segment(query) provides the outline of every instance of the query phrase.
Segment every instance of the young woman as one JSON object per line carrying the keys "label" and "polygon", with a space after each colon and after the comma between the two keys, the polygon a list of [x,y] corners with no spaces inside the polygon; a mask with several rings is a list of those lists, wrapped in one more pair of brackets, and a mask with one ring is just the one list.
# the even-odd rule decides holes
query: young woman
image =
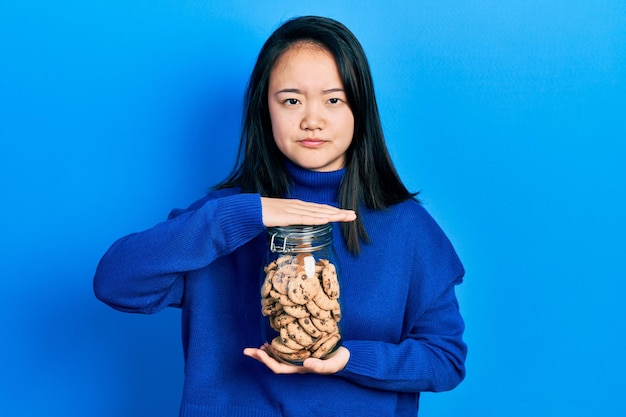
{"label": "young woman", "polygon": [[[386,149],[368,63],[359,42],[349,30],[337,21],[319,17],[300,17],[284,23],[265,42],[251,76],[246,94],[245,120],[237,163],[231,175],[207,195],[184,210],[174,210],[166,221],[145,231],[127,236],[114,243],[99,263],[94,282],[96,297],[118,310],[151,314],[169,306],[181,307],[185,376],[180,416],[416,416],[420,392],[450,390],[464,379],[466,347],[462,339],[464,327],[454,288],[462,281],[464,270],[447,237],[399,179]],[[274,360],[264,346],[259,290],[261,269],[266,251],[266,227],[323,224],[334,222],[334,245],[342,275],[342,344],[328,359],[306,359],[301,366]]]}

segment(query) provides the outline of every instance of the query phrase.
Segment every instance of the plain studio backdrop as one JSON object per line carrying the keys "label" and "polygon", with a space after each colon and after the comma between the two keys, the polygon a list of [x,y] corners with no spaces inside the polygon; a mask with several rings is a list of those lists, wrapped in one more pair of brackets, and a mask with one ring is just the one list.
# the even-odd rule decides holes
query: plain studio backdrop
{"label": "plain studio backdrop", "polygon": [[0,8],[0,267],[2,278],[0,322],[0,414],[4,416],[177,416],[183,378],[178,310],[171,309],[152,316],[122,314],[96,301],[92,291],[92,276],[100,257],[115,239],[164,220],[171,208],[187,206],[230,171],[238,142],[242,95],[259,48],[269,35],[285,18],[314,13],[339,19],[355,32],[369,57],[389,148],[402,176],[449,235],[468,271],[458,294],[467,326],[467,379],[453,392],[423,395],[420,416],[626,416],[623,391],[626,372],[624,274],[626,115],[626,3],[622,0],[329,1],[305,2],[283,1],[58,1],[3,2]]}

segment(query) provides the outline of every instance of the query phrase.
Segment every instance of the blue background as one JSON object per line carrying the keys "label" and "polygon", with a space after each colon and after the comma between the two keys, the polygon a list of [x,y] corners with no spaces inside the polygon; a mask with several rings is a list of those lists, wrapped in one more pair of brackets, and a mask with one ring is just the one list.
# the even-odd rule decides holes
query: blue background
{"label": "blue background", "polygon": [[321,14],[339,19],[354,31],[369,55],[388,143],[399,171],[410,189],[421,190],[424,203],[450,236],[467,269],[466,281],[458,293],[467,325],[466,339],[470,347],[467,379],[453,392],[423,395],[421,416],[624,416],[623,390],[626,371],[625,330],[624,217],[626,134],[626,2],[617,0],[421,1],[318,1],[312,6],[290,1],[56,1],[3,2],[0,13],[0,266],[2,284],[0,310],[0,416],[177,416],[183,376],[178,311],[173,309],[149,317],[119,313],[98,302],[92,294],[92,275],[102,254],[115,239],[163,220],[171,208],[187,206],[230,170],[238,140],[242,92],[260,46],[282,20],[296,15]]}

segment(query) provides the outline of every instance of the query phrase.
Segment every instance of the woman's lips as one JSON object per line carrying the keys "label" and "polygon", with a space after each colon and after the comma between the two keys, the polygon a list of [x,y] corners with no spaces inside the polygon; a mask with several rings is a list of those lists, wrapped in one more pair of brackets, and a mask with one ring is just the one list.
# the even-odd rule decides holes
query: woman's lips
{"label": "woman's lips", "polygon": [[299,141],[300,144],[305,147],[313,148],[318,147],[324,144],[325,142],[324,140],[315,138],[307,138]]}

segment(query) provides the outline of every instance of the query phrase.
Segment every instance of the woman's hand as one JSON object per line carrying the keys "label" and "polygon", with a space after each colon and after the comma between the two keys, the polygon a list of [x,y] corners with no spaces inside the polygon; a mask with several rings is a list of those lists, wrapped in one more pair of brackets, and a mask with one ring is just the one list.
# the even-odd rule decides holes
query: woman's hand
{"label": "woman's hand", "polygon": [[356,220],[356,213],[352,210],[340,209],[329,205],[306,202],[294,199],[283,199],[277,198],[261,197],[263,223],[266,227],[300,225],[320,225],[332,222],[348,222]]}
{"label": "woman's hand", "polygon": [[244,355],[251,357],[266,365],[270,370],[276,374],[298,374],[313,373],[325,375],[333,374],[345,368],[350,356],[349,350],[341,345],[338,349],[326,359],[306,358],[301,366],[287,363],[276,359],[268,352],[270,348],[267,344],[259,348],[247,348],[243,350]]}

